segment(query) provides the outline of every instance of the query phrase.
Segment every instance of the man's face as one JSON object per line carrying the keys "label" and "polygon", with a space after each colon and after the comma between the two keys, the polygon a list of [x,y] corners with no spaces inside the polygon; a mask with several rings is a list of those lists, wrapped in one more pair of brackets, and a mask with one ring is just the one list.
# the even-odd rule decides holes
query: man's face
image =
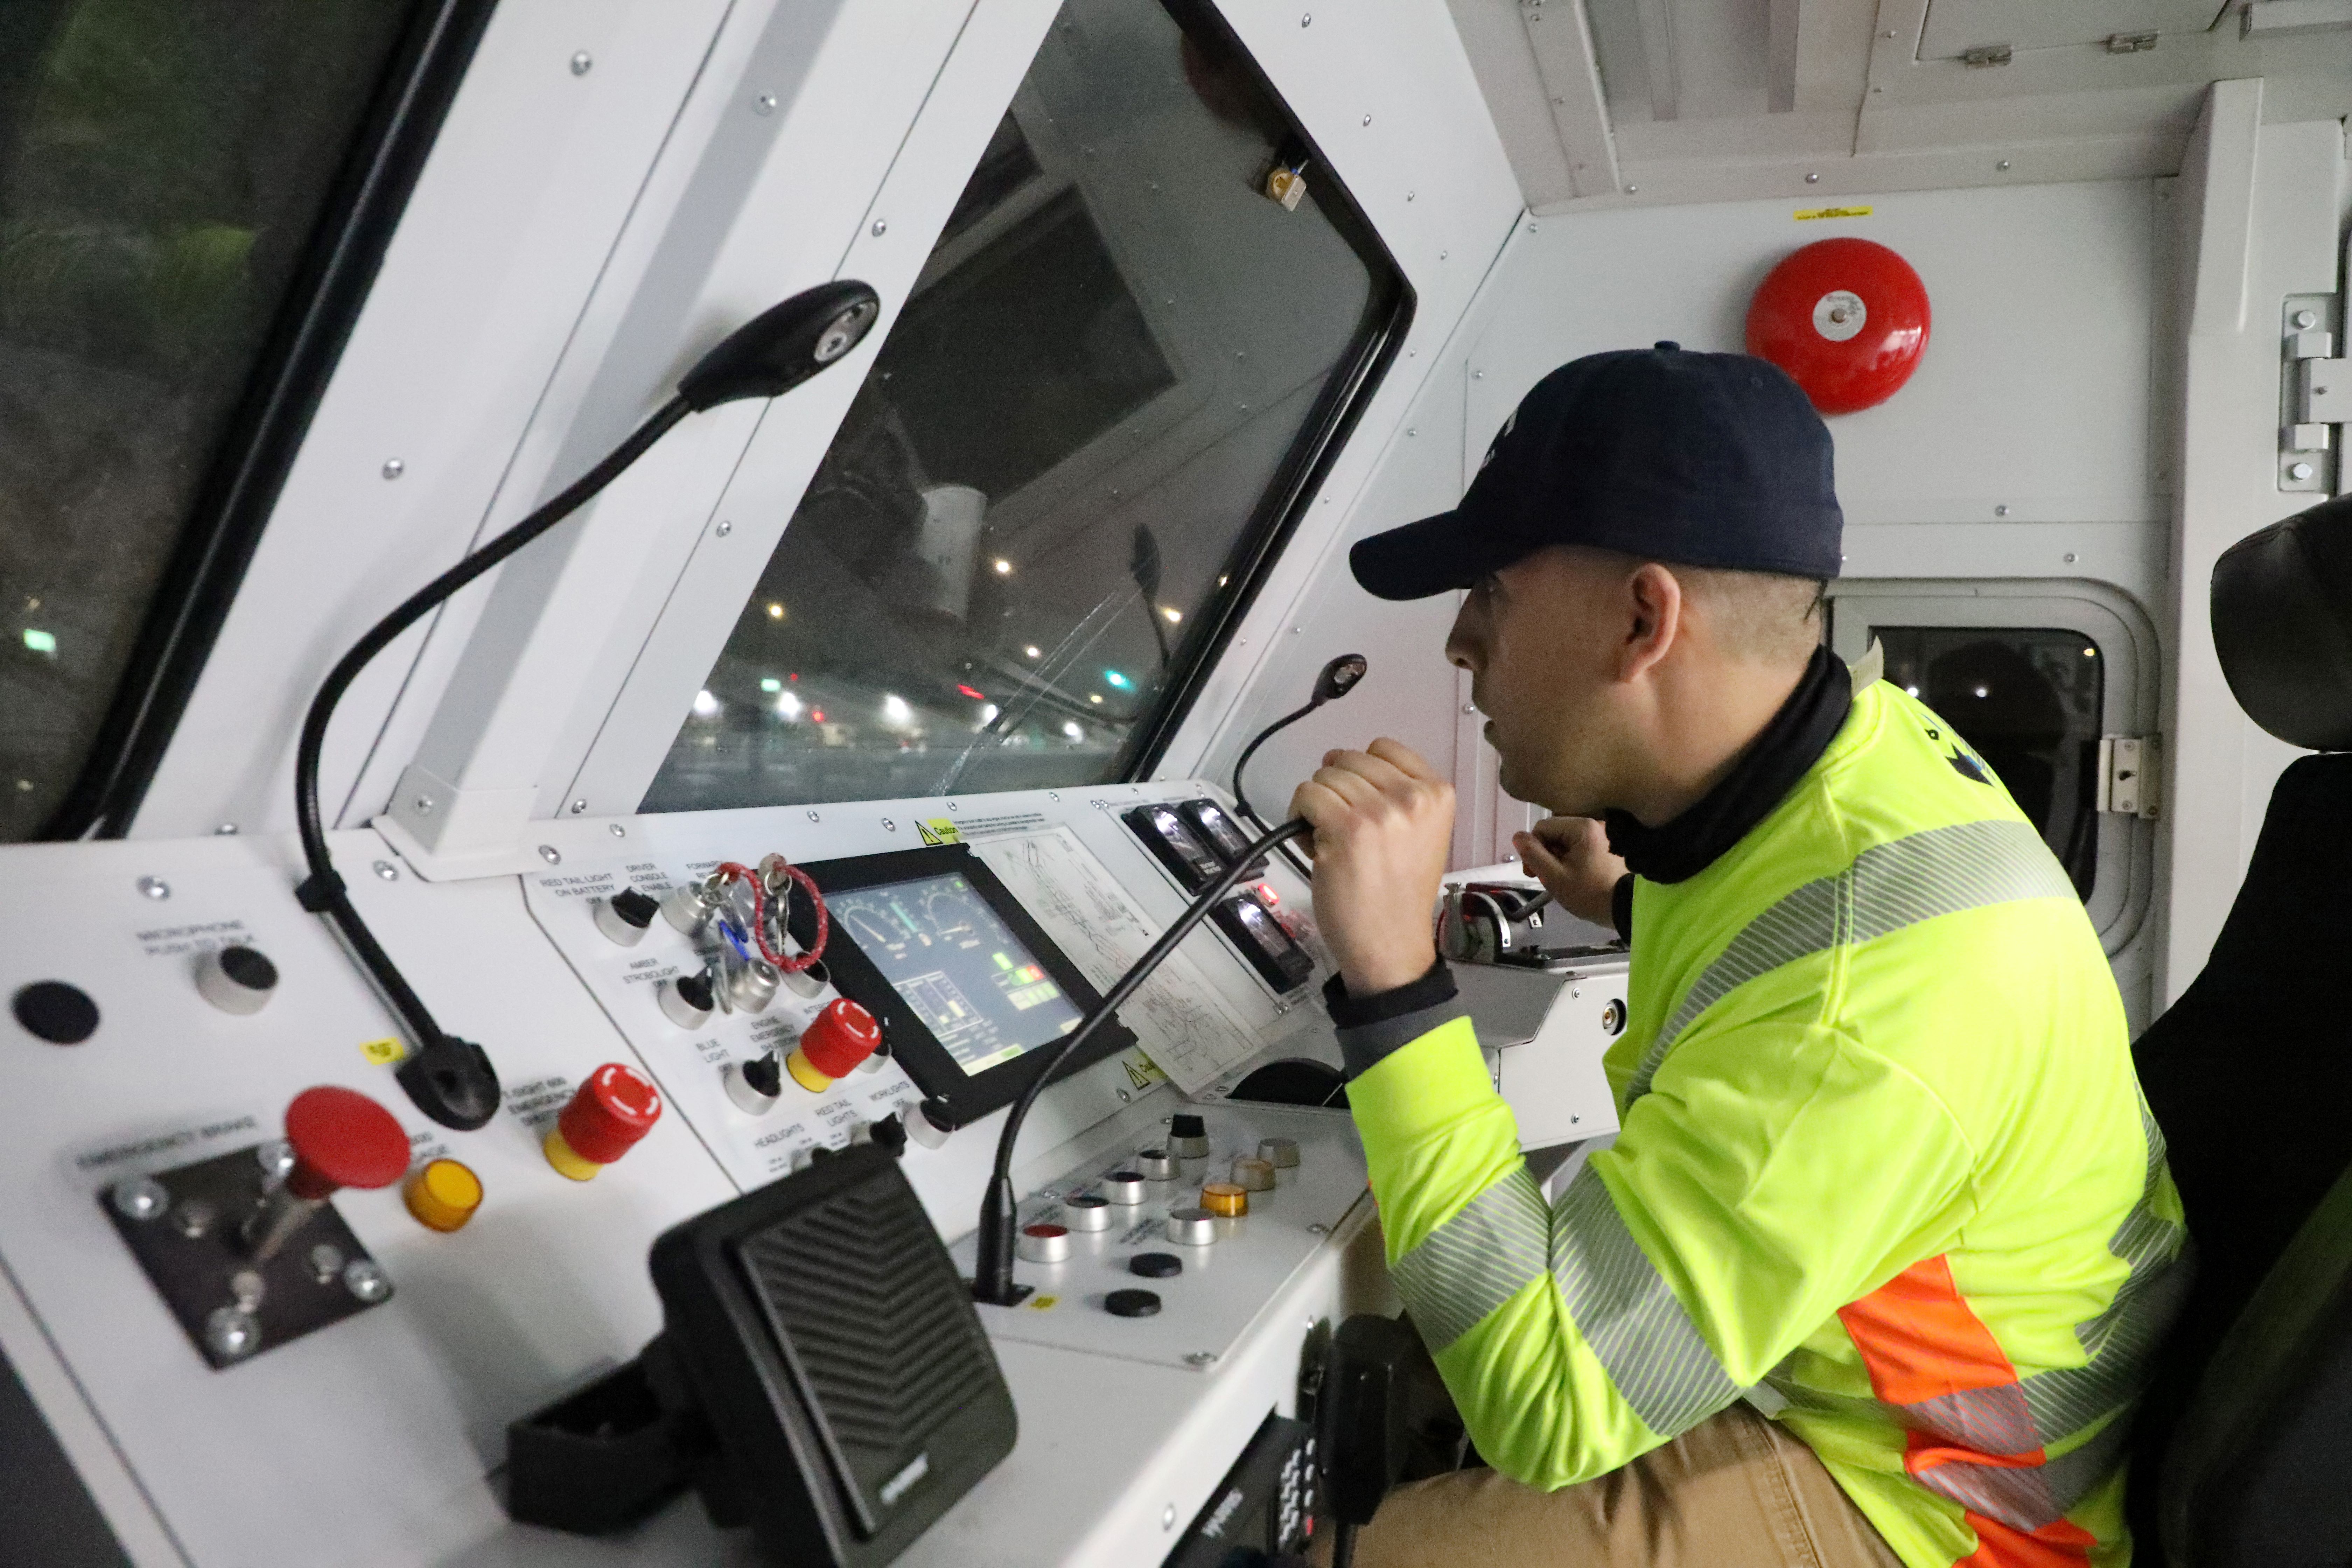
{"label": "man's face", "polygon": [[1484,733],[1499,753],[1501,786],[1512,795],[1564,815],[1593,816],[1607,808],[1614,732],[1610,657],[1618,643],[1622,576],[1600,552],[1553,546],[1538,552],[1475,584],[1458,613],[1444,650],[1451,662],[1472,672],[1474,702],[1487,718]]}

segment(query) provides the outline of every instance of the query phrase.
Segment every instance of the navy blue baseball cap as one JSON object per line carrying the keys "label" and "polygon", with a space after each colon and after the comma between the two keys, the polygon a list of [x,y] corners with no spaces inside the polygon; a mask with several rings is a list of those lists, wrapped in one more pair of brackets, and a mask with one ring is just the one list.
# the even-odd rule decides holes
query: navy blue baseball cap
{"label": "navy blue baseball cap", "polygon": [[1770,362],[1747,355],[1685,352],[1670,341],[1648,348],[1583,356],[1554,370],[1528,393],[1495,438],[1467,491],[1454,510],[1370,536],[1352,547],[1349,564],[1359,583],[1378,597],[1403,601],[1466,586],[1549,544],[1582,544],[1672,563],[1828,579],[1840,574],[1843,516],[1833,489],[1833,446],[1826,426],[1797,384]]}

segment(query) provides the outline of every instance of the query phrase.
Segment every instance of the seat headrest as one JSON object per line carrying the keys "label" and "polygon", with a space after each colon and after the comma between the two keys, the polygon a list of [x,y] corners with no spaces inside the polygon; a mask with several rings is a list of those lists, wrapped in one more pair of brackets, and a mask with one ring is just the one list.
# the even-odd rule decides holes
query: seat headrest
{"label": "seat headrest", "polygon": [[2295,746],[2320,751],[2352,751],[2352,495],[2328,501],[2247,536],[2221,555],[2211,576],[2210,616],[2217,650],[2228,685],[2245,711],[2266,731]]}

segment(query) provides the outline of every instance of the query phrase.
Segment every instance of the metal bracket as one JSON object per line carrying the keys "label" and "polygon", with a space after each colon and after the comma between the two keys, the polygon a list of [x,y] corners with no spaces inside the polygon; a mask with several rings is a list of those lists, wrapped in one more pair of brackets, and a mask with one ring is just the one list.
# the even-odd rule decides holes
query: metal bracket
{"label": "metal bracket", "polygon": [[2105,736],[2099,742],[2096,805],[2097,811],[2153,820],[2158,816],[2158,739],[2154,736]]}
{"label": "metal bracket", "polygon": [[2332,293],[2287,296],[2283,304],[2280,438],[2277,485],[2281,491],[2327,495],[2334,492],[2339,459],[2333,427],[2352,419],[2352,360],[2336,357],[2340,299]]}

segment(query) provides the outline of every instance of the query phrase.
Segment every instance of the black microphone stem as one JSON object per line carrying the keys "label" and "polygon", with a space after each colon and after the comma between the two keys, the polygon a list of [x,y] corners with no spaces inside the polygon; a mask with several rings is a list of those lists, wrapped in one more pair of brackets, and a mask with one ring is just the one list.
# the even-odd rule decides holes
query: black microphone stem
{"label": "black microphone stem", "polygon": [[1013,1279],[1016,1241],[1017,1199],[1010,1178],[1014,1144],[1029,1110],[1075,1049],[1095,1032],[1225,896],[1229,895],[1263,855],[1312,831],[1307,822],[1295,818],[1262,835],[1218,879],[1195,898],[1180,918],[1137,960],[1073,1031],[1054,1047],[1044,1066],[1011,1108],[1001,1133],[992,1175],[984,1195],[976,1238],[972,1291],[975,1300],[1004,1306],[1017,1305],[1022,1294]]}
{"label": "black microphone stem", "polygon": [[[1299,709],[1281,718],[1262,731],[1247,744],[1235,763],[1232,777],[1233,792],[1238,809],[1262,831],[1269,826],[1248,800],[1243,786],[1244,772],[1247,763],[1263,743],[1273,735],[1318,710],[1327,700],[1319,696]],[[1311,882],[1311,871],[1285,844],[1279,851],[1283,858],[1301,879]]]}

